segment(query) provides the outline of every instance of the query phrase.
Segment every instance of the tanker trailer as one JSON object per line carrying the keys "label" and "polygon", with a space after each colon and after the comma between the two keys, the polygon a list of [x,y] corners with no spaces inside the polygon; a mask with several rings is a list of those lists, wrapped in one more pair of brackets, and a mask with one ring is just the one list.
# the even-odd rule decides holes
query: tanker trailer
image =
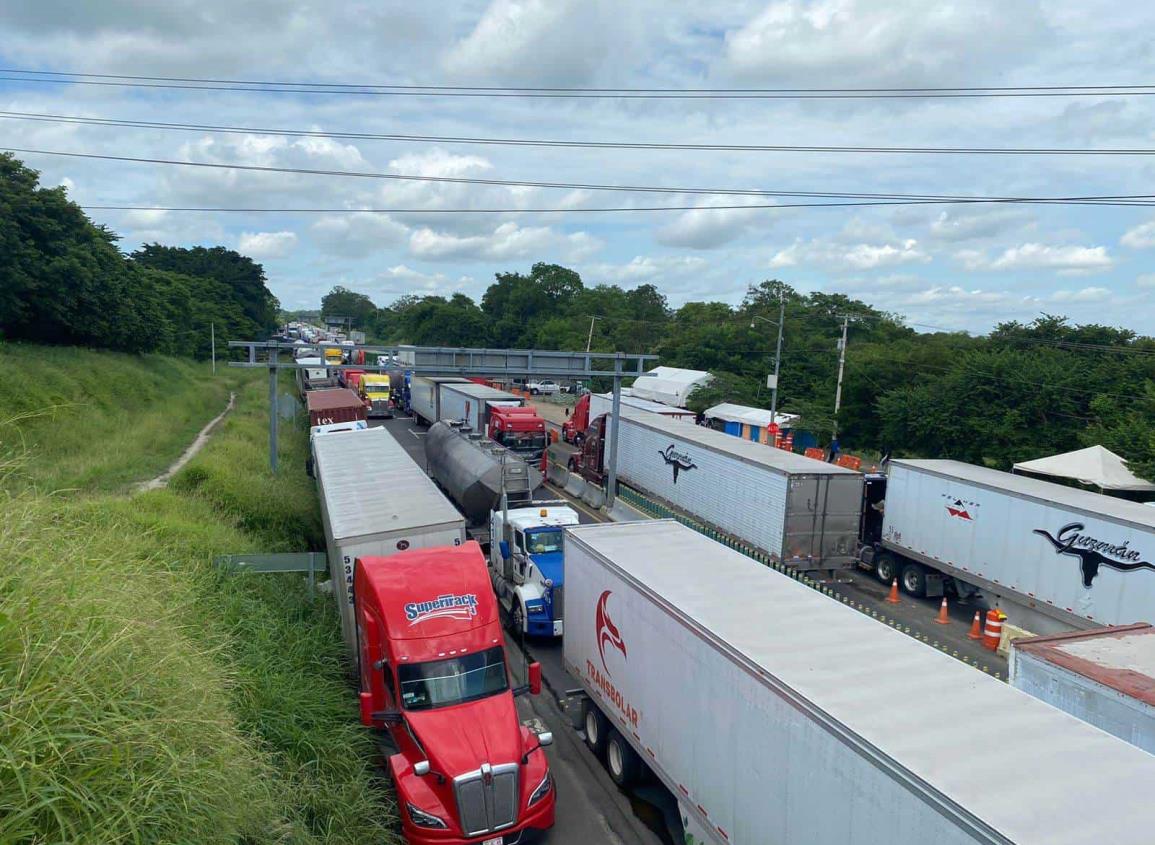
{"label": "tanker trailer", "polygon": [[469,535],[486,547],[489,541],[489,512],[500,508],[502,491],[506,493],[509,506],[525,505],[532,502],[533,491],[542,483],[542,475],[537,469],[529,466],[513,452],[489,439],[479,432],[464,432],[444,422],[436,422],[429,430],[425,440],[427,466],[430,474],[466,518]]}

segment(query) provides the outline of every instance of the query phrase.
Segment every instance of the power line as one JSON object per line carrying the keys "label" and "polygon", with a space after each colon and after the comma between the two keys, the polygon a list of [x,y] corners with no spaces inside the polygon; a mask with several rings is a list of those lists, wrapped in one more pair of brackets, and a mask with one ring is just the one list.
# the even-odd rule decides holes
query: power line
{"label": "power line", "polygon": [[323,95],[540,98],[605,99],[913,99],[1080,97],[1087,96],[1149,96],[1155,94],[1155,85],[1048,86],[873,88],[650,88],[508,87],[304,82],[81,73],[10,68],[0,68],[1,80],[48,84],[106,86],[139,88],[208,90]]}
{"label": "power line", "polygon": [[859,145],[767,144],[722,144],[538,139],[331,131],[173,122],[22,112],[0,111],[0,119],[92,126],[233,134],[256,134],[283,137],[319,138],[449,144],[558,148],[642,150],[653,151],[785,152],[867,154],[1074,156],[1155,156],[1155,148],[932,147]]}
{"label": "power line", "polygon": [[[638,185],[615,185],[524,180],[488,179],[473,177],[424,176],[389,173],[302,168],[192,161],[9,147],[1,148],[12,153],[200,168],[387,180],[423,183],[434,183],[616,192],[766,197],[790,197],[902,201],[933,204],[1038,204],[1128,206],[1144,207],[1155,204],[1155,195],[1108,195],[1052,197],[997,197],[950,195],[819,191],[795,191],[752,189],[670,187]],[[717,207],[696,205],[692,210],[705,210]]]}

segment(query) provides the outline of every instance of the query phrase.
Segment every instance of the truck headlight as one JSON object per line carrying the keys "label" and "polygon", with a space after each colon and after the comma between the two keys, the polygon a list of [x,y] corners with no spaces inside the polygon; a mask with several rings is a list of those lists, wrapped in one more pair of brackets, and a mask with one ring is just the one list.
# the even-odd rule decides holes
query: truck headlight
{"label": "truck headlight", "polygon": [[532,614],[541,613],[544,609],[544,604],[541,602],[526,603],[526,609],[527,613]]}
{"label": "truck headlight", "polygon": [[548,770],[542,780],[532,793],[529,799],[527,806],[531,806],[548,795],[552,788],[552,773]]}
{"label": "truck headlight", "polygon": [[427,813],[415,807],[412,803],[406,802],[406,808],[414,825],[424,828],[435,829],[448,829],[446,822],[437,816]]}

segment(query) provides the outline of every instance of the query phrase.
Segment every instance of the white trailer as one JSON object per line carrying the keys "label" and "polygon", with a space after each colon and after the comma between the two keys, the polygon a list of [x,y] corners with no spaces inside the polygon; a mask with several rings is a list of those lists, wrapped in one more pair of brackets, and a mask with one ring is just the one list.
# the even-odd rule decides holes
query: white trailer
{"label": "white trailer", "polygon": [[[694,412],[682,407],[676,407],[633,396],[622,394],[620,401],[621,406],[630,409],[663,415],[669,417],[693,421],[696,416]],[[589,419],[593,420],[602,415],[612,413],[612,392],[602,394],[590,394]]]}
{"label": "white trailer", "polygon": [[376,428],[357,431],[331,433],[314,439],[312,446],[331,578],[346,646],[355,654],[356,629],[353,611],[353,571],[356,558],[367,556],[386,556],[406,549],[458,545],[465,541],[465,520],[386,428]]}
{"label": "white trailer", "polygon": [[441,386],[445,384],[467,384],[469,380],[459,377],[434,377],[413,375],[410,380],[410,407],[418,420],[426,425],[432,425],[440,420]]}
{"label": "white trailer", "polygon": [[1011,645],[1009,664],[1010,683],[1016,688],[1155,755],[1155,628],[1145,623],[1015,640]]}
{"label": "white trailer", "polygon": [[1136,503],[995,470],[947,460],[891,460],[886,484],[881,549],[953,578],[957,585],[981,591],[991,605],[998,603],[1015,625],[1040,634],[1105,625],[1118,625],[1155,619],[1155,510]]}
{"label": "white trailer", "polygon": [[960,845],[970,843],[1150,845],[1155,824],[1155,805],[1143,787],[1155,779],[1155,758],[885,625],[670,520],[581,526],[566,530],[567,608],[564,654],[566,668],[582,683],[586,743],[605,755],[610,774],[622,784],[645,763],[678,800],[689,841],[722,845]]}
{"label": "white trailer", "polygon": [[617,478],[767,553],[772,559],[803,570],[833,570],[855,566],[862,504],[863,476],[858,472],[679,420],[630,409],[622,412],[619,437]]}
{"label": "white trailer", "polygon": [[473,382],[449,383],[440,385],[440,398],[439,417],[440,421],[464,423],[476,432],[484,432],[488,419],[488,408],[492,406],[506,406],[519,407],[525,404],[524,399],[511,393]]}

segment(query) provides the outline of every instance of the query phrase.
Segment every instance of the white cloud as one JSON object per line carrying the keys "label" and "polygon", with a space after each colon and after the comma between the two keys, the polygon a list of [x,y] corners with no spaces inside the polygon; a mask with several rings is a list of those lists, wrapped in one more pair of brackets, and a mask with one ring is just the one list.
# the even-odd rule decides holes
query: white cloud
{"label": "white cloud", "polygon": [[931,223],[929,229],[931,235],[936,241],[957,242],[991,237],[1021,226],[1027,219],[1022,212],[1003,210],[993,210],[984,212],[964,214],[951,211],[942,211]]}
{"label": "white cloud", "polygon": [[[741,198],[723,197],[716,200],[700,203],[700,208],[684,212],[673,221],[657,231],[655,237],[663,245],[696,249],[712,249],[730,242],[744,235],[758,218],[766,214],[766,210],[725,208],[710,210],[711,205],[731,205],[743,203]],[[759,200],[749,200],[753,203]]]}
{"label": "white cloud", "polygon": [[1054,292],[1049,298],[1051,301],[1064,303],[1068,302],[1079,303],[1102,302],[1110,298],[1111,291],[1103,287],[1088,287],[1078,290],[1063,290]]}
{"label": "white cloud", "polygon": [[1126,231],[1119,241],[1123,245],[1135,249],[1147,249],[1155,246],[1155,219],[1134,227]]}
{"label": "white cloud", "polygon": [[912,84],[916,85],[965,84],[978,65],[986,69],[1017,64],[1050,36],[1037,2],[1026,0],[1009,4],[995,0],[966,0],[928,5],[920,0],[890,0],[885,5],[865,0],[781,0],[769,4],[742,27],[726,34],[726,58],[729,68],[739,78],[784,82],[804,79],[809,86],[819,79],[826,87]]}
{"label": "white cloud", "polygon": [[778,251],[770,258],[768,266],[773,269],[812,264],[836,270],[866,270],[911,263],[925,263],[932,259],[920,248],[916,239],[907,239],[897,243],[869,244],[864,243],[847,244],[817,239],[809,242],[798,240],[790,246]]}
{"label": "white cloud", "polygon": [[984,254],[971,251],[962,251],[956,255],[968,269],[1011,270],[1021,270],[1034,269],[1053,270],[1065,275],[1101,272],[1112,268],[1113,261],[1103,246],[1088,247],[1071,245],[1055,246],[1036,243],[1026,243],[1019,246],[1007,248],[1001,255],[991,261]]}
{"label": "white cloud", "polygon": [[710,266],[710,262],[698,256],[637,256],[623,264],[601,263],[583,267],[583,275],[591,277],[588,281],[594,283],[605,281],[624,283],[632,283],[653,282],[661,288],[678,279],[700,274]]}
{"label": "white cloud", "polygon": [[428,273],[400,264],[391,267],[377,275],[376,282],[388,284],[388,290],[395,294],[413,293],[449,296],[474,284],[475,280],[466,274],[454,279],[442,273]]}
{"label": "white cloud", "polygon": [[496,227],[493,231],[484,235],[460,236],[427,228],[416,229],[409,235],[409,253],[418,258],[429,260],[463,260],[468,259],[507,260],[531,257],[542,260],[580,260],[591,255],[601,247],[601,242],[584,232],[562,234],[548,227],[522,227],[514,222],[505,222]]}
{"label": "white cloud", "polygon": [[292,252],[297,243],[297,235],[290,231],[279,231],[277,232],[245,232],[241,234],[238,243],[238,251],[257,260],[285,258]]}
{"label": "white cloud", "polygon": [[342,215],[327,215],[316,221],[309,230],[318,246],[327,252],[351,258],[363,258],[404,243],[409,235],[409,228],[384,214],[368,213],[350,213]]}
{"label": "white cloud", "polygon": [[1143,288],[1155,288],[1155,274],[1143,274],[1136,278],[1136,286]]}

